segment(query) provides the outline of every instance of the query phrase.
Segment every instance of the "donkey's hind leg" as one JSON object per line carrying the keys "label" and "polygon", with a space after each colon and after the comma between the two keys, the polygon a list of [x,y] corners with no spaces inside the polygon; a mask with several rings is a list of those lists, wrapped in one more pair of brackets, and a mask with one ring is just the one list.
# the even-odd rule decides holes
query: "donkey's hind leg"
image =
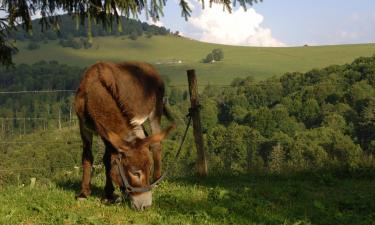
{"label": "donkey's hind leg", "polygon": [[91,193],[91,186],[90,188],[91,180],[91,172],[93,164],[92,143],[93,137],[93,133],[86,129],[82,123],[81,121],[80,123],[80,132],[83,145],[82,160],[83,174],[82,176],[81,189],[80,193],[75,197],[78,199],[83,199],[88,197]]}

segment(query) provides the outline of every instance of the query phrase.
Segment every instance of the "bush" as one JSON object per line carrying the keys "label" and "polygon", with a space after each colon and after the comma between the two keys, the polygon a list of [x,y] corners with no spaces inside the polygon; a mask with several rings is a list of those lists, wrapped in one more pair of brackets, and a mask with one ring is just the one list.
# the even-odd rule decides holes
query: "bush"
{"label": "bush", "polygon": [[92,47],[92,43],[90,43],[87,39],[83,38],[81,38],[80,41],[85,49],[91,48]]}
{"label": "bush", "polygon": [[151,37],[152,39],[153,34],[150,32],[146,32],[146,38],[150,39]]}
{"label": "bush", "polygon": [[38,43],[34,42],[30,42],[27,47],[28,50],[33,50],[41,48],[40,47],[40,45]]}
{"label": "bush", "polygon": [[66,47],[70,47],[75,49],[79,49],[83,47],[83,46],[82,42],[78,41],[71,37],[65,40],[61,40],[59,43],[61,46]]}
{"label": "bush", "polygon": [[130,33],[129,38],[134,41],[138,39],[138,33],[135,31],[134,31]]}

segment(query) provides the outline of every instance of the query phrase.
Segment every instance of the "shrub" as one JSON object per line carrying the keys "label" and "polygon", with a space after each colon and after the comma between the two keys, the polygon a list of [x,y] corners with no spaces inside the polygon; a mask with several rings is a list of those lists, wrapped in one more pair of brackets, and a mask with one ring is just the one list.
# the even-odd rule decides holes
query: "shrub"
{"label": "shrub", "polygon": [[40,47],[40,45],[38,43],[34,42],[30,42],[27,47],[28,50],[33,50],[41,48]]}
{"label": "shrub", "polygon": [[83,43],[80,41],[78,41],[71,37],[69,37],[69,38],[65,40],[62,40],[58,43],[63,47],[70,47],[75,49],[79,49],[83,47]]}
{"label": "shrub", "polygon": [[134,41],[138,39],[138,35],[136,31],[134,31],[130,33],[129,38]]}
{"label": "shrub", "polygon": [[146,32],[146,38],[150,39],[150,37],[151,39],[153,35],[152,32]]}

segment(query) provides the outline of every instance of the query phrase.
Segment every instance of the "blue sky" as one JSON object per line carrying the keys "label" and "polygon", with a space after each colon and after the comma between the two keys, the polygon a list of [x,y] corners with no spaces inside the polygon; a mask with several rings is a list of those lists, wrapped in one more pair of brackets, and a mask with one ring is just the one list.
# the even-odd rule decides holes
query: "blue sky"
{"label": "blue sky", "polygon": [[187,22],[180,16],[180,9],[176,0],[168,0],[164,18],[161,19],[161,24],[173,30],[178,30],[185,36],[204,41],[228,44],[239,45],[272,46],[296,46],[305,44],[316,45],[341,44],[362,43],[375,43],[375,0],[265,0],[261,3],[255,5],[245,12],[240,8],[235,8],[232,14],[222,13],[222,8],[218,6],[201,10],[200,3],[194,0],[188,0],[194,9],[192,17]]}

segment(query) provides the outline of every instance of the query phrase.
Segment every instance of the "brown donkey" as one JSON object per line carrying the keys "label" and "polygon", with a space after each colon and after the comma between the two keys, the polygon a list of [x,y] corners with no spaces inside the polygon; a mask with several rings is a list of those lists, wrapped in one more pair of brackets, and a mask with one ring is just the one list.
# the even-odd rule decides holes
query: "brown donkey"
{"label": "brown donkey", "polygon": [[[163,101],[164,91],[164,84],[158,72],[149,64],[137,62],[116,63],[100,62],[93,65],[86,70],[76,94],[75,101],[75,109],[79,119],[80,131],[83,144],[83,152],[82,156],[83,172],[81,190],[77,198],[85,198],[91,193],[90,186],[91,170],[93,163],[92,144],[93,134],[99,134],[105,144],[105,153],[103,159],[106,171],[105,197],[110,201],[114,200],[114,187],[112,181],[125,190],[125,183],[122,178],[126,179],[131,186],[140,188],[150,186],[152,160],[154,165],[153,172],[153,179],[159,179],[161,175],[161,142],[175,125],[173,125],[162,132],[160,126],[161,116],[165,113]],[[129,195],[133,209],[141,210],[151,206],[152,200],[151,190],[141,192],[130,192]],[[145,138],[142,125],[148,118],[151,124],[152,136]],[[119,156],[121,160],[120,164],[115,164]],[[151,147],[152,158],[150,152]]]}

